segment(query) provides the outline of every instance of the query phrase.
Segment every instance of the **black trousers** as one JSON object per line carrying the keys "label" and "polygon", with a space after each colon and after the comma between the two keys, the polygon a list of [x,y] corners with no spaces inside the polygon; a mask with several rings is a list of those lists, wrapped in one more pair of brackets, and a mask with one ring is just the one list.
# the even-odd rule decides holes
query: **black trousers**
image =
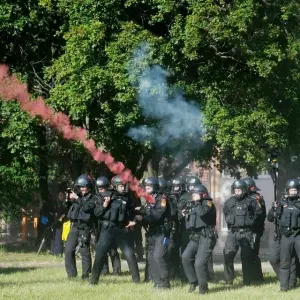
{"label": "black trousers", "polygon": [[142,231],[142,225],[139,223],[137,223],[134,228],[131,232],[133,245],[135,252],[138,258],[138,259],[142,259],[144,254],[143,242]]}
{"label": "black trousers", "polygon": [[51,242],[51,254],[54,255],[62,255],[63,251],[62,231],[62,228],[60,227],[58,228],[54,228],[54,231],[53,236]]}
{"label": "black trousers", "polygon": [[112,265],[113,270],[113,274],[117,274],[116,275],[121,273],[121,262],[120,257],[118,251],[118,246],[114,244],[113,244],[105,257],[103,267],[101,273],[104,274],[108,274],[109,272],[109,257],[110,257]]}
{"label": "black trousers", "polygon": [[171,279],[180,278],[180,267],[181,263],[180,248],[180,239],[179,232],[175,230],[171,232],[169,240],[168,251],[168,262],[169,278]]}
{"label": "black trousers", "polygon": [[283,235],[280,242],[280,286],[281,290],[287,290],[295,287],[296,277],[296,256],[300,259],[300,235],[287,237]]}
{"label": "black trousers", "polygon": [[264,281],[263,280],[263,275],[262,271],[261,262],[259,255],[260,245],[260,237],[256,235],[256,239],[254,247],[254,253],[253,270],[253,281],[260,282]]}
{"label": "black trousers", "polygon": [[99,280],[100,274],[104,264],[107,253],[113,244],[117,245],[121,250],[126,259],[134,282],[140,282],[140,276],[137,261],[132,248],[132,244],[130,240],[130,236],[126,228],[122,228],[116,227],[108,229],[102,226],[100,237],[98,242],[96,246],[96,252],[95,259],[92,271],[91,280],[91,284],[96,284]]}
{"label": "black trousers", "polygon": [[[276,239],[273,243],[270,244],[269,255],[269,261],[272,266],[273,269],[276,274],[278,279],[280,279],[280,250],[281,248],[280,239]],[[297,279],[296,274],[296,257],[293,255],[290,266],[289,279],[289,288],[291,288],[295,287]]]}
{"label": "black trousers", "polygon": [[152,279],[157,287],[170,287],[168,272],[168,259],[167,257],[168,245],[164,243],[164,234],[160,232],[154,233],[147,233],[148,251],[147,256],[149,272],[151,275]]}
{"label": "black trousers", "polygon": [[82,276],[88,276],[91,271],[92,259],[91,261],[90,242],[91,232],[89,229],[83,230],[75,228],[77,227],[72,227],[70,231],[66,242],[65,253],[65,265],[68,277],[77,277],[77,271],[75,254],[76,248],[79,242],[79,238],[84,236],[84,243],[81,244],[80,252],[82,261]]}
{"label": "black trousers", "polygon": [[241,257],[243,277],[243,284],[248,285],[255,281],[253,269],[253,264],[255,255],[255,251],[250,247],[250,245],[252,238],[252,232],[246,232],[242,233],[229,231],[225,244],[225,247],[223,251],[224,257],[224,274],[226,283],[232,284],[234,277],[234,259],[238,251],[239,247],[241,247]]}
{"label": "black trousers", "polygon": [[190,284],[191,283],[198,283],[200,292],[203,293],[208,290],[208,285],[207,281],[208,277],[208,262],[212,255],[212,252],[216,244],[216,239],[207,237],[201,235],[198,241],[191,240],[188,244],[182,256],[182,261],[184,270]]}

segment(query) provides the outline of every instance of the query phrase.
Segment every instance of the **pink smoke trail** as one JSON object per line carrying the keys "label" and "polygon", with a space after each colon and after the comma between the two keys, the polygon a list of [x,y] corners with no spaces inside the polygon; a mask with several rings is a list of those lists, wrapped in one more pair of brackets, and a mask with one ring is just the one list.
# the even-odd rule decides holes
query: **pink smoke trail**
{"label": "pink smoke trail", "polygon": [[20,82],[16,77],[9,74],[9,68],[5,65],[0,65],[0,98],[5,101],[17,100],[20,104],[21,109],[29,113],[32,117],[39,116],[42,120],[46,121],[59,131],[66,139],[78,141],[82,142],[95,161],[105,163],[111,172],[119,175],[124,183],[128,183],[130,189],[135,192],[138,197],[144,197],[148,202],[152,202],[152,197],[146,193],[139,185],[138,179],[133,176],[131,171],[125,168],[125,165],[121,162],[116,162],[110,153],[103,152],[101,148],[97,148],[94,139],[87,139],[88,134],[86,130],[80,127],[72,126],[68,116],[61,112],[56,112],[50,107],[46,105],[43,98],[41,97],[33,101],[30,98],[26,85]]}

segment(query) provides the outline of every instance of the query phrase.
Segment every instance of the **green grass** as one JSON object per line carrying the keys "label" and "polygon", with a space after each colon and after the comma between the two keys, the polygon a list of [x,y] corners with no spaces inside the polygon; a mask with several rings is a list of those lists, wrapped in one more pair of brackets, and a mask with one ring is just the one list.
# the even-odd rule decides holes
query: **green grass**
{"label": "green grass", "polygon": [[[34,299],[39,300],[46,299],[73,300],[112,299],[125,300],[168,299],[172,300],[193,299],[219,299],[223,300],[262,299],[298,299],[298,289],[284,293],[279,292],[279,284],[274,275],[269,273],[265,274],[265,284],[259,286],[245,287],[241,286],[241,278],[239,274],[234,283],[233,287],[229,288],[224,285],[223,276],[222,272],[217,272],[218,283],[209,284],[210,293],[206,295],[200,295],[196,292],[192,294],[187,293],[188,285],[182,285],[177,282],[172,282],[172,289],[169,291],[154,291],[152,283],[136,285],[131,282],[131,278],[126,271],[120,277],[108,276],[101,277],[101,281],[97,286],[90,288],[88,282],[83,282],[80,278],[70,281],[66,277],[63,261],[61,258],[53,258],[48,255],[36,256],[35,254],[27,253],[13,253],[1,250],[0,253],[0,299]],[[78,261],[79,275],[81,271],[81,265]],[[30,267],[27,262],[31,262]]]}

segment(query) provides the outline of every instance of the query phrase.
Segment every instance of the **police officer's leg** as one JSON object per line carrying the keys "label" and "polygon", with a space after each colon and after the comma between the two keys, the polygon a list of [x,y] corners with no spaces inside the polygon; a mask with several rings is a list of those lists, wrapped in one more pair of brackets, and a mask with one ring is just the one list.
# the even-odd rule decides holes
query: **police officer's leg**
{"label": "police officer's leg", "polygon": [[104,258],[103,265],[103,266],[101,270],[101,274],[105,275],[108,274],[109,274],[109,265],[108,252]]}
{"label": "police officer's leg", "polygon": [[74,227],[72,227],[68,235],[67,242],[66,240],[65,255],[65,265],[68,276],[69,277],[75,277],[77,276],[77,272],[75,254],[76,247],[78,243],[79,231]]}
{"label": "police officer's leg", "polygon": [[299,264],[300,252],[300,237],[299,235],[294,238],[294,243],[295,243],[293,256],[290,268],[290,276],[289,289],[295,288],[297,280],[297,265]]}
{"label": "police officer's leg", "polygon": [[207,267],[209,259],[211,256],[216,243],[216,239],[214,237],[210,238],[209,237],[205,237],[201,235],[200,238],[198,246],[197,253],[195,259],[195,268],[198,280],[199,288],[199,293],[202,294],[207,292],[208,290],[207,277],[208,277],[207,270],[208,272]]}
{"label": "police officer's leg", "polygon": [[241,249],[241,259],[242,265],[243,279],[243,283],[246,285],[250,285],[254,279],[253,272],[254,251],[251,247],[252,234],[251,232],[247,232],[243,234],[239,234],[239,241]]}
{"label": "police officer's leg", "polygon": [[292,259],[294,248],[294,240],[293,236],[287,237],[283,235],[281,238],[280,262],[280,289],[284,291],[289,289],[290,271]]}
{"label": "police officer's leg", "polygon": [[109,255],[111,259],[112,262],[113,272],[114,275],[117,275],[121,273],[121,262],[120,257],[118,251],[118,247],[114,242],[109,251]]}
{"label": "police officer's leg", "polygon": [[156,264],[154,258],[154,251],[156,242],[156,238],[154,233],[152,233],[148,235],[148,268],[151,279],[154,281],[154,285],[155,287],[158,286],[159,282],[159,275]]}
{"label": "police officer's leg", "polygon": [[140,276],[137,261],[135,255],[133,251],[132,245],[129,234],[125,228],[122,229],[118,229],[116,237],[116,243],[120,248],[128,264],[128,266],[132,275],[132,280],[135,282],[140,282]]}
{"label": "police officer's leg", "polygon": [[253,271],[253,280],[257,282],[262,282],[263,280],[263,275],[262,271],[261,262],[259,255],[260,243],[260,237],[258,236],[257,235],[256,239],[253,251],[254,251]]}
{"label": "police officer's leg", "polygon": [[116,229],[109,229],[102,227],[100,237],[98,242],[96,246],[96,253],[94,263],[93,265],[91,278],[90,283],[92,284],[96,284],[99,280],[100,274],[103,267],[103,264],[107,255],[108,250],[111,246],[114,240],[116,233]]}
{"label": "police officer's leg", "polygon": [[88,277],[91,272],[92,262],[91,257],[90,246],[91,238],[91,234],[90,230],[82,230],[78,233],[82,236],[82,245],[80,249],[80,251],[82,262],[82,279],[84,279],[88,278]]}
{"label": "police officer's leg", "polygon": [[182,262],[185,274],[188,279],[188,280],[191,285],[189,292],[193,292],[198,284],[198,280],[194,265],[195,261],[195,257],[197,253],[198,249],[199,241],[194,240],[190,240],[190,241],[185,249],[184,253],[182,255]]}
{"label": "police officer's leg", "polygon": [[168,246],[164,241],[165,237],[163,233],[156,233],[155,236],[155,243],[153,256],[155,267],[158,277],[157,287],[162,288],[169,288],[170,286],[169,278],[168,273],[168,265],[167,256]]}
{"label": "police officer's leg", "polygon": [[271,244],[270,242],[269,255],[269,261],[278,279],[279,279],[280,275],[280,242],[279,238],[276,238]]}
{"label": "police officer's leg", "polygon": [[54,255],[61,255],[62,253],[62,228],[55,228],[54,231],[53,238],[51,242],[51,254]]}
{"label": "police officer's leg", "polygon": [[207,280],[209,281],[213,281],[214,279],[215,273],[214,275],[213,260],[213,255],[211,255],[208,260],[207,265]]}
{"label": "police officer's leg", "polygon": [[236,238],[236,233],[228,232],[228,234],[223,252],[224,256],[224,274],[225,280],[227,284],[231,284],[233,283],[234,275],[234,259],[238,250],[239,246],[239,244]]}
{"label": "police officer's leg", "polygon": [[169,279],[174,279],[176,276],[176,269],[178,265],[178,261],[176,255],[176,244],[175,237],[173,233],[172,232],[169,239],[167,259],[168,259]]}
{"label": "police officer's leg", "polygon": [[141,224],[137,223],[134,230],[135,248],[136,246],[135,250],[139,261],[143,259],[144,252],[143,245],[142,228]]}

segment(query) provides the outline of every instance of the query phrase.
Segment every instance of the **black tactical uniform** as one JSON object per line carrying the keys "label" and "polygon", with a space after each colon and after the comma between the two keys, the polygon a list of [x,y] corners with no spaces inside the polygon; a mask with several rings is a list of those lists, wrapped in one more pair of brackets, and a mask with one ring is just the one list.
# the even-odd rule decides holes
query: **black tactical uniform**
{"label": "black tactical uniform", "polygon": [[256,216],[255,217],[255,222],[253,225],[253,233],[256,234],[255,242],[254,247],[254,251],[253,272],[253,280],[257,281],[258,282],[262,282],[263,280],[263,276],[261,264],[261,261],[259,257],[260,239],[262,236],[264,232],[264,228],[266,216],[266,207],[265,202],[262,195],[257,192],[261,190],[256,186],[256,185],[255,181],[251,178],[244,178],[243,180],[247,183],[248,187],[248,192],[251,199],[252,196],[253,201],[257,201],[258,205],[261,207],[262,213],[259,209],[260,214]]}
{"label": "black tactical uniform", "polygon": [[253,198],[248,196],[247,193],[248,187],[245,181],[241,180],[236,180],[232,186],[233,194],[235,189],[241,189],[243,194],[239,196],[235,195],[228,199],[225,203],[223,210],[228,227],[229,230],[224,250],[224,271],[225,279],[228,284],[232,284],[234,277],[234,258],[240,246],[241,248],[241,256],[243,276],[243,283],[247,285],[251,284],[255,279],[253,272],[253,263],[255,256],[255,242],[256,234],[254,234],[253,229],[256,219],[256,218],[265,213],[258,201],[253,200]]}
{"label": "black tactical uniform", "polygon": [[[167,193],[168,205],[169,210],[168,213],[168,219],[170,231],[170,236],[168,248],[168,260],[169,278],[173,279],[182,277],[180,270],[181,263],[180,248],[180,234],[179,227],[178,208],[178,204],[179,198],[182,192],[182,182],[180,178],[176,178],[170,181],[170,187],[171,187],[170,191],[167,191],[168,184],[165,180],[164,186],[166,187],[161,192]],[[178,189],[174,190],[175,187],[178,187]],[[161,182],[160,187],[161,189]]]}
{"label": "black tactical uniform", "polygon": [[[272,266],[274,271],[276,274],[278,279],[280,279],[280,252],[281,246],[280,248],[281,235],[279,226],[279,222],[278,218],[276,214],[276,206],[274,202],[272,206],[272,207],[269,211],[267,217],[267,218],[269,222],[274,222],[275,226],[274,239],[272,243],[270,243],[269,254],[269,261]],[[289,288],[291,288],[295,287],[297,279],[296,272],[296,259],[297,258],[293,257],[291,262],[290,269]],[[284,202],[285,200],[285,196],[282,201]]]}
{"label": "black tactical uniform", "polygon": [[[300,259],[300,196],[299,198],[300,186],[298,179],[292,179],[287,182],[285,190],[287,195],[285,199],[281,200],[281,201],[277,209],[277,216],[279,220],[279,224],[281,235],[280,248],[280,288],[283,292],[291,288],[294,288],[293,283],[290,281],[291,275],[293,279],[294,274],[290,274],[291,268],[295,255]],[[291,189],[297,189],[297,194],[293,195],[289,194]]]}
{"label": "black tactical uniform", "polygon": [[[118,276],[121,272],[121,261],[119,256],[118,249],[117,245],[113,244],[109,250],[107,256],[106,254],[105,260],[101,274],[108,274],[109,272],[109,267],[108,256],[109,254],[112,264],[113,270],[113,274]],[[110,186],[110,182],[108,178],[101,176],[103,177],[99,177],[96,181],[96,187],[98,191],[96,195],[97,200],[96,205],[97,206],[101,206],[106,196],[111,197],[112,191],[108,190]],[[98,242],[101,230],[101,222],[102,221],[98,220],[97,229],[98,233],[96,243]],[[101,192],[98,190],[101,189]]]}
{"label": "black tactical uniform", "polygon": [[169,288],[170,286],[168,274],[168,268],[167,253],[170,234],[170,229],[165,222],[168,216],[167,200],[166,196],[158,192],[159,186],[159,181],[155,178],[147,178],[142,181],[144,186],[153,186],[153,202],[149,203],[140,210],[140,213],[143,217],[144,224],[147,224],[147,231],[146,235],[148,247],[147,260],[149,271],[154,282],[156,288]]}
{"label": "black tactical uniform", "polygon": [[134,220],[135,216],[134,206],[131,198],[127,192],[121,193],[117,192],[119,185],[123,185],[120,176],[115,176],[112,180],[112,184],[114,188],[114,191],[111,196],[111,199],[108,206],[104,208],[103,204],[96,207],[94,212],[95,216],[101,220],[101,231],[99,240],[96,246],[96,254],[91,277],[90,284],[93,285],[98,282],[103,264],[108,251],[113,244],[119,246],[126,259],[131,272],[133,281],[137,283],[140,281],[140,277],[137,262],[132,248],[132,244],[128,230],[127,226],[129,222]]}
{"label": "black tactical uniform", "polygon": [[182,260],[185,273],[191,285],[189,291],[189,292],[193,292],[198,284],[199,286],[199,293],[202,294],[208,292],[208,286],[207,282],[208,274],[207,266],[208,262],[216,243],[216,239],[217,235],[215,231],[216,219],[216,209],[211,199],[207,200],[203,199],[203,187],[206,189],[202,184],[195,184],[191,193],[194,194],[199,194],[199,200],[195,201],[193,199],[183,213],[185,214],[186,227],[191,231],[190,240],[182,256]]}
{"label": "black tactical uniform", "polygon": [[[82,262],[82,279],[88,278],[89,274],[91,271],[91,261],[90,244],[91,232],[94,225],[93,212],[95,205],[96,199],[90,192],[85,195],[81,195],[75,200],[70,208],[67,216],[71,221],[71,229],[66,242],[65,253],[65,265],[67,273],[69,278],[77,276],[77,272],[75,256],[76,247],[79,243]],[[91,177],[86,174],[82,174],[75,182],[75,187],[88,187],[91,191],[93,184]]]}

